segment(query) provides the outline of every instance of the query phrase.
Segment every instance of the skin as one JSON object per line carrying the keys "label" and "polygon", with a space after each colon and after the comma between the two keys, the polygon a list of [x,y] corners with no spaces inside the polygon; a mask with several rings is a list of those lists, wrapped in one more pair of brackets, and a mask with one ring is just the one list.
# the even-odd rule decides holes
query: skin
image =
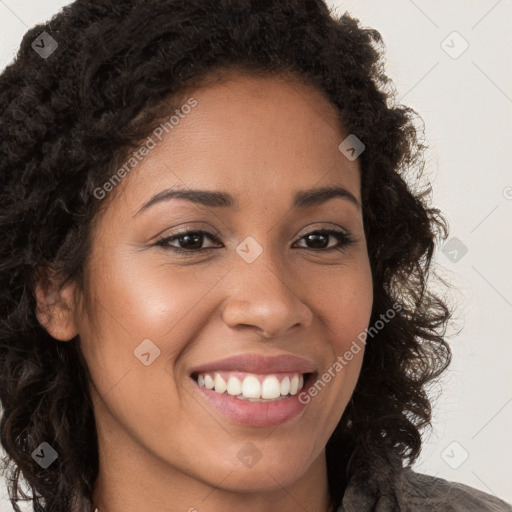
{"label": "skin", "polygon": [[[372,280],[360,207],[345,198],[335,198],[301,210],[290,207],[294,192],[333,184],[347,189],[361,205],[359,163],[343,157],[337,146],[348,135],[337,119],[336,110],[317,88],[296,81],[231,73],[225,81],[197,89],[192,95],[199,102],[117,187],[93,231],[92,249],[86,268],[88,297],[73,281],[63,286],[55,303],[55,290],[37,286],[38,316],[53,337],[64,342],[78,334],[92,378],[90,387],[98,433],[101,466],[92,499],[101,512],[133,512],[143,510],[212,512],[217,511],[280,512],[329,510],[325,447],[350,398],[359,375],[364,351],[360,351],[310,403],[299,416],[276,427],[248,427],[229,421],[202,401],[194,381],[188,376],[191,368],[214,360],[247,353],[266,355],[294,354],[314,362],[322,375],[369,324],[372,302]],[[205,207],[180,198],[161,202],[136,215],[141,206],[158,192],[175,186],[225,191],[239,202],[238,208]],[[221,244],[203,237],[202,247],[221,247],[187,256],[172,253],[170,246],[190,248],[186,240],[175,240],[166,248],[153,245],[159,239],[187,228],[218,232]],[[304,235],[323,228],[346,230],[355,242],[338,250],[323,251],[315,247],[336,246],[339,242],[331,234],[316,246]],[[249,235],[261,245],[263,253],[249,265],[234,249]],[[133,355],[137,346],[148,337],[162,353],[147,367]],[[250,441],[262,458],[250,468],[242,464],[236,454]]]}

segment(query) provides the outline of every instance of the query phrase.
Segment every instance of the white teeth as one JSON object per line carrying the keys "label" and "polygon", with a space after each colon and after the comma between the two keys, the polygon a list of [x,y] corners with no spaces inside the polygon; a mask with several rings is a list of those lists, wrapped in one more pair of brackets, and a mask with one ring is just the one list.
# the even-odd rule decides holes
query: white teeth
{"label": "white teeth", "polygon": [[219,375],[221,374],[216,373],[214,378],[215,390],[218,393],[223,393],[225,392],[227,388],[227,384],[225,380]]}
{"label": "white teeth", "polygon": [[290,381],[289,377],[285,377],[281,382],[281,395],[286,395],[289,393],[290,389]]}
{"label": "white teeth", "polygon": [[207,389],[213,389],[214,385],[214,382],[211,376],[207,374],[204,377],[204,384]]}
{"label": "white teeth", "polygon": [[278,398],[281,394],[281,387],[278,379],[274,376],[269,376],[264,379],[261,388],[261,398],[265,399],[269,399]]}
{"label": "white teeth", "polygon": [[242,385],[242,395],[247,398],[261,398],[261,386],[259,381],[256,376],[249,375],[243,380]]}
{"label": "white teeth", "polygon": [[298,391],[299,385],[299,377],[295,374],[292,378],[290,382],[290,391],[289,391],[291,395],[295,395]]}
{"label": "white teeth", "polygon": [[235,396],[241,394],[242,392],[242,382],[238,378],[234,376],[230,376],[228,380],[227,386],[227,390],[228,394]]}
{"label": "white teeth", "polygon": [[234,375],[230,375],[226,372],[227,382],[219,372],[198,374],[197,381],[198,385],[214,391],[221,394],[227,393],[240,399],[257,402],[262,402],[270,400],[274,401],[283,399],[291,395],[296,395],[300,389],[304,387],[304,375],[296,373],[284,377],[280,382],[276,375],[266,375],[262,382],[260,382],[261,376],[259,377],[253,374],[246,374],[245,378],[240,378]]}

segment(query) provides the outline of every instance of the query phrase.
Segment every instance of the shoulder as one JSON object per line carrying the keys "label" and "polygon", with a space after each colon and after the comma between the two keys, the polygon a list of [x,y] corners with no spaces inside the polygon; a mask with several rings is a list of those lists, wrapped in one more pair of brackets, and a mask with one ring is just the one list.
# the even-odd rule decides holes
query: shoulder
{"label": "shoulder", "polygon": [[407,468],[402,471],[397,491],[401,494],[404,502],[407,506],[407,510],[415,511],[464,512],[512,512],[512,506],[499,498],[463,484],[415,472]]}

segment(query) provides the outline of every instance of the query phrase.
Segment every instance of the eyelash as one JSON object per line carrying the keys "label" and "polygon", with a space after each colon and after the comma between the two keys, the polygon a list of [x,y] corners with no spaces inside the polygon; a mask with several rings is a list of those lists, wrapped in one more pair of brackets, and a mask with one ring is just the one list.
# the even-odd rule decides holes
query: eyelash
{"label": "eyelash", "polygon": [[[217,235],[207,231],[201,230],[186,230],[167,237],[165,237],[157,241],[154,245],[163,247],[167,250],[171,250],[177,253],[191,255],[219,248],[221,247],[210,247],[198,249],[185,249],[169,245],[169,242],[176,240],[184,236],[189,235],[200,234],[204,235],[212,241],[216,243],[222,243]],[[331,228],[314,230],[302,236],[299,240],[301,240],[312,234],[325,234],[334,236],[338,241],[338,246],[321,249],[316,249],[305,247],[300,247],[304,249],[315,252],[326,252],[346,248],[353,244],[355,241],[350,235],[343,231]]]}

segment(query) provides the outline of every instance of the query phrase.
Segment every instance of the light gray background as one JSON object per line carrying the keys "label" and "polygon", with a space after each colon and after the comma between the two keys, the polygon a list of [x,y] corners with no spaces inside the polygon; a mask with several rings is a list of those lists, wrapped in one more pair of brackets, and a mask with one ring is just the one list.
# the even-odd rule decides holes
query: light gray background
{"label": "light gray background", "polygon": [[[387,70],[397,87],[399,99],[419,112],[425,122],[429,148],[426,167],[434,188],[434,203],[444,212],[450,223],[451,236],[461,240],[437,253],[436,261],[440,271],[458,290],[452,297],[458,304],[457,323],[451,332],[454,362],[442,381],[443,392],[436,404],[433,432],[425,436],[425,446],[416,470],[467,484],[512,502],[512,380],[509,373],[512,360],[512,268],[512,232],[510,225],[512,202],[512,67],[512,37],[508,29],[512,24],[512,0],[386,0],[329,0],[329,4],[339,12],[348,11],[365,25],[379,30],[386,44]],[[65,0],[0,0],[0,70],[12,59],[26,30],[49,17],[69,2]],[[11,506],[0,498],[0,512],[11,512]],[[467,253],[462,255],[460,241],[467,248]],[[461,55],[456,55],[465,47],[464,39],[469,46]]]}

